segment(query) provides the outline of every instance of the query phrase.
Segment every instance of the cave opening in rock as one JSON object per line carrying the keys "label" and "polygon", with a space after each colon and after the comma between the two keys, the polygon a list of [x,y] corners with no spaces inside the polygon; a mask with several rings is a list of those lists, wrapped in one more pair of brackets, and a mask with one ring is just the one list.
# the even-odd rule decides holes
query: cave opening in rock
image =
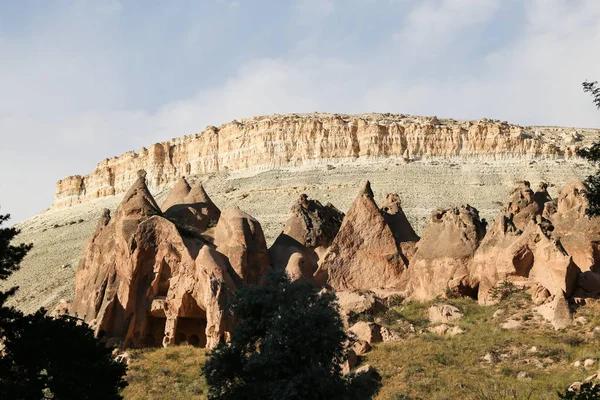
{"label": "cave opening in rock", "polygon": [[205,332],[206,326],[206,318],[199,318],[179,317],[177,324],[177,328],[175,338],[175,344],[180,344],[187,343],[196,347],[206,347],[206,336]]}
{"label": "cave opening in rock", "polygon": [[516,275],[524,277],[529,277],[530,270],[531,270],[534,264],[534,255],[527,245],[517,252],[514,256],[512,261]]}
{"label": "cave opening in rock", "polygon": [[160,317],[148,316],[146,322],[146,327],[144,336],[142,342],[143,346],[148,347],[158,347],[162,346],[166,323],[166,318]]}
{"label": "cave opening in rock", "polygon": [[466,285],[460,284],[457,289],[457,293],[462,297],[468,297],[473,299],[474,300],[478,300],[479,284],[472,285]]}
{"label": "cave opening in rock", "polygon": [[205,330],[207,325],[206,314],[205,310],[201,309],[195,299],[188,292],[183,297],[181,306],[179,310],[179,314],[176,327],[175,344],[181,344],[185,342],[196,347],[205,347],[207,342]]}

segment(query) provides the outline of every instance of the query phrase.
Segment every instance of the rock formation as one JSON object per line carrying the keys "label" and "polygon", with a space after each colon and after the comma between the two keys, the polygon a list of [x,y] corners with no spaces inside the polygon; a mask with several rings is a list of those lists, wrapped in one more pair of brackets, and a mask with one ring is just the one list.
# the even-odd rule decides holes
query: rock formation
{"label": "rock formation", "polygon": [[214,243],[218,251],[227,257],[232,268],[238,278],[245,282],[255,284],[259,283],[261,278],[270,267],[270,263],[269,256],[263,232],[259,222],[255,219],[237,208],[230,208],[223,212],[215,229],[215,236]]}
{"label": "rock formation", "polygon": [[479,302],[486,303],[494,300],[490,294],[490,290],[499,283],[505,280],[522,280],[534,282],[542,286],[555,296],[570,296],[573,292],[579,270],[561,244],[552,234],[554,227],[551,221],[542,217],[542,212],[549,199],[543,185],[536,194],[532,191],[528,182],[522,182],[514,190],[499,216],[495,221],[475,254],[471,271],[471,279],[479,285]]}
{"label": "rock formation", "polygon": [[318,261],[326,252],[340,228],[344,215],[331,204],[322,205],[319,201],[309,199],[304,193],[291,209],[292,214],[285,223],[283,231],[277,238],[269,250],[273,268],[286,269],[292,279],[306,278],[311,280],[318,266]]}
{"label": "rock formation", "polygon": [[472,285],[470,277],[470,265],[476,250],[485,234],[485,224],[481,221],[477,210],[470,205],[449,209],[441,209],[434,212],[417,246],[417,251],[411,260],[407,275],[407,291],[411,298],[418,300],[427,300],[440,296],[444,296],[448,290],[461,295],[476,296],[477,288]]}
{"label": "rock formation", "polygon": [[[166,219],[149,192],[142,171],[112,218],[106,212],[100,220],[96,231],[87,243],[76,277],[76,292],[72,307],[101,337],[122,339],[125,346],[153,346],[185,342],[199,346],[213,347],[227,337],[230,327],[229,317],[225,309],[227,298],[235,288],[227,258],[201,239],[192,235],[182,234],[174,223]],[[204,206],[206,202],[193,203],[194,199],[184,197],[181,201],[190,201],[190,207],[196,208]]]}
{"label": "rock formation", "polygon": [[[409,260],[396,240],[400,233],[395,235],[384,214],[375,203],[369,181],[367,181],[345,217],[339,230],[328,251],[315,274],[315,281],[319,284],[326,284],[335,290],[386,288],[399,288],[402,284],[402,276],[408,265]],[[395,227],[408,232],[410,228]]]}
{"label": "rock formation", "polygon": [[[221,213],[208,196],[199,182],[192,188],[183,178],[172,189],[161,210],[148,190],[145,173],[141,171],[112,218],[108,209],[103,213],[92,236],[87,243],[76,277],[76,297],[69,307],[94,328],[97,334],[113,341],[122,339],[124,346],[157,346],[186,342],[199,346],[213,347],[229,337],[234,321],[226,309],[227,300],[240,285],[261,284],[264,276],[271,268],[285,269],[292,279],[306,278],[326,290],[335,290],[343,319],[347,324],[358,313],[373,313],[386,307],[387,302],[370,291],[378,291],[384,296],[400,293],[417,300],[429,300],[449,294],[475,297],[483,304],[496,302],[498,293],[511,287],[527,287],[538,312],[559,330],[572,323],[567,298],[575,294],[580,297],[600,295],[600,275],[598,271],[598,245],[600,241],[600,219],[586,216],[587,204],[581,182],[573,182],[564,187],[556,200],[552,200],[544,182],[534,193],[528,181],[519,182],[489,229],[475,208],[468,205],[434,211],[421,239],[415,232],[403,212],[398,194],[388,194],[379,207],[367,180],[346,215],[329,204],[325,205],[301,195],[277,240],[268,251],[260,222],[238,208],[229,208]],[[358,322],[349,330],[366,343],[400,339],[398,335],[374,323]],[[446,324],[459,316],[456,309],[444,304],[431,307],[429,314],[431,321],[443,323],[432,332],[440,334],[458,334],[464,331]]]}
{"label": "rock formation", "polygon": [[[523,127],[502,122],[483,119],[479,121],[461,121],[388,114],[343,115],[338,114],[294,114],[265,116],[232,122],[219,127],[209,126],[202,132],[143,148],[139,153],[131,152],[100,162],[92,173],[86,176],[72,176],[59,181],[56,186],[55,206],[65,206],[101,197],[124,193],[135,180],[137,169],[148,170],[148,185],[154,192],[172,186],[182,176],[198,175],[223,171],[235,171],[253,168],[268,168],[297,165],[318,160],[351,159],[375,157],[397,157],[400,161],[404,155],[411,159],[426,157],[540,157],[553,158],[574,156],[578,145],[570,141],[573,129],[562,129],[539,127]],[[556,137],[556,140],[546,140],[546,136]]]}
{"label": "rock formation", "polygon": [[185,178],[181,178],[171,191],[162,206],[162,210],[166,218],[172,221],[178,226],[189,231],[200,233],[204,232],[207,228],[215,226],[220,216],[220,211],[208,196],[203,187],[201,182],[198,181],[195,186],[191,188]]}

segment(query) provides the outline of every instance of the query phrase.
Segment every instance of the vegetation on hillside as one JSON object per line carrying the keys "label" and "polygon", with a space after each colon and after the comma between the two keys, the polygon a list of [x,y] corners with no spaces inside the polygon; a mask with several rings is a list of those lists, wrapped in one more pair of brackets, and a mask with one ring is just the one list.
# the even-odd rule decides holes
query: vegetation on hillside
{"label": "vegetation on hillside", "polygon": [[264,285],[251,285],[240,288],[236,293],[229,307],[237,323],[232,332],[230,343],[220,345],[210,353],[204,369],[206,380],[209,386],[209,399],[271,399],[275,400],[312,399],[369,399],[377,388],[377,382],[365,382],[366,376],[351,374],[343,377],[341,364],[345,359],[345,350],[350,341],[345,331],[333,294],[321,293],[310,283],[304,280],[291,282],[284,271],[275,270],[266,275]]}
{"label": "vegetation on hillside", "polygon": [[[560,395],[567,399],[599,399],[591,394],[597,387],[580,392],[566,391],[573,382],[583,382],[600,368],[600,330],[595,328],[600,326],[600,300],[588,300],[587,304],[578,308],[574,326],[557,332],[538,315],[532,311],[533,304],[526,292],[514,290],[493,306],[482,306],[472,299],[440,299],[430,302],[401,301],[395,297],[392,307],[372,317],[376,322],[391,328],[404,336],[401,340],[375,344],[372,351],[358,358],[362,365],[369,364],[376,368],[382,376],[382,386],[375,398],[379,400],[446,400],[450,399],[473,400],[537,400],[558,399]],[[197,379],[197,373],[204,363],[206,350],[186,346],[171,348],[134,351],[128,380],[130,384],[124,393],[126,399],[208,399],[208,388],[204,379]],[[442,336],[430,333],[428,329],[437,326],[428,320],[428,307],[439,301],[456,306],[464,313],[463,319],[450,323],[464,330],[463,334]],[[519,320],[521,326],[514,329],[501,328],[507,319]],[[594,360],[594,365],[586,367],[573,365],[584,360]],[[410,324],[415,328],[413,334],[405,327]]]}
{"label": "vegetation on hillside", "polygon": [[[26,315],[12,307],[6,306],[6,300],[17,291],[17,287],[0,293],[0,343],[2,350],[0,357],[0,399],[76,399],[80,400],[91,399],[105,400],[121,399],[120,391],[127,385],[123,378],[126,368],[112,359],[111,350],[107,348],[94,337],[92,330],[73,319],[47,317],[44,308],[31,315]],[[1,225],[9,219],[9,215],[0,215],[0,279],[5,280],[15,271],[32,246],[24,244],[15,246],[10,243],[20,231],[14,228],[2,228]]]}
{"label": "vegetation on hillside", "polygon": [[[587,197],[590,203],[590,207],[587,211],[588,215],[600,215],[600,170],[597,170],[595,174],[588,176],[585,182],[587,189]],[[581,149],[577,154],[586,159],[591,163],[597,167],[600,162],[600,141],[596,141],[590,148]],[[590,93],[597,108],[600,109],[600,87],[596,81],[592,82],[586,82],[582,83],[584,92]]]}

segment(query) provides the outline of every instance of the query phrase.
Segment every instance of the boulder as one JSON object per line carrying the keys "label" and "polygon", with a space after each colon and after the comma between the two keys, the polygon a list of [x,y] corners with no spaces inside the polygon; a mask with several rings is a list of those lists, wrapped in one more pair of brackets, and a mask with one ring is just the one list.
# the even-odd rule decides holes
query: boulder
{"label": "boulder", "polygon": [[365,340],[361,340],[359,339],[355,341],[356,342],[352,345],[352,349],[353,349],[355,354],[358,355],[363,355],[370,351],[371,349],[370,343]]}
{"label": "boulder", "polygon": [[345,356],[345,360],[342,362],[341,367],[341,371],[343,375],[345,375],[349,374],[352,369],[358,364],[358,359],[357,355],[352,348],[346,350]]}
{"label": "boulder", "polygon": [[382,338],[379,325],[371,322],[367,322],[361,321],[352,326],[347,332],[354,335],[356,339],[365,341],[370,344],[382,342]]}
{"label": "boulder", "polygon": [[593,296],[600,294],[600,274],[596,273],[592,271],[587,271],[580,273],[577,279],[577,286],[586,293]]}
{"label": "boulder", "polygon": [[468,205],[450,209],[440,209],[434,212],[417,246],[417,250],[411,260],[407,274],[407,292],[410,298],[422,301],[430,300],[438,296],[445,296],[448,290],[457,294],[475,297],[477,293],[477,287],[471,283],[469,272],[469,266],[479,245],[485,234],[485,224],[481,221],[477,209]]}
{"label": "boulder", "polygon": [[380,299],[374,293],[370,292],[344,291],[337,291],[335,294],[337,298],[337,302],[340,308],[340,313],[343,317],[348,316],[352,313],[356,314],[369,313],[373,315],[385,309],[386,308]]}
{"label": "boulder", "polygon": [[262,277],[270,268],[270,261],[265,238],[260,223],[251,216],[236,208],[231,208],[222,212],[221,216],[215,230],[215,235],[214,244],[219,252],[223,254],[227,257],[230,264],[238,279],[247,283],[256,284],[260,282]]}
{"label": "boulder", "polygon": [[383,342],[396,341],[401,340],[402,336],[397,332],[384,326],[380,327],[380,333]]}
{"label": "boulder", "polygon": [[399,288],[402,284],[402,275],[408,266],[408,260],[397,243],[395,237],[382,212],[374,201],[370,183],[367,181],[345,217],[339,231],[315,274],[315,281],[320,285],[327,285],[336,290],[387,288]]}
{"label": "boulder", "polygon": [[433,323],[443,323],[450,322],[458,320],[462,318],[463,314],[457,307],[451,305],[445,304],[435,304],[429,308],[428,313],[428,319]]}
{"label": "boulder", "polygon": [[463,334],[465,331],[461,328],[457,326],[452,326],[445,324],[442,324],[434,326],[428,328],[427,330],[428,332],[442,336],[455,336],[461,334]]}
{"label": "boulder", "polygon": [[547,303],[534,308],[534,310],[542,316],[546,320],[551,323],[555,330],[560,330],[572,325],[573,321],[569,305],[564,296],[555,296],[553,301]]}

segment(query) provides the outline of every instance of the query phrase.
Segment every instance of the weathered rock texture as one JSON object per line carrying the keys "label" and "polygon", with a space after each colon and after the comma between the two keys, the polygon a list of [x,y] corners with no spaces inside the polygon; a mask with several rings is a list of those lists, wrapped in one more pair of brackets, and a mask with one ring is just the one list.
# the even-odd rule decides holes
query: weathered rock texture
{"label": "weathered rock texture", "polygon": [[[96,231],[87,243],[76,277],[76,290],[72,310],[93,327],[98,335],[123,339],[125,346],[155,346],[187,341],[192,345],[213,347],[228,336],[230,322],[224,306],[228,296],[235,287],[227,257],[216,251],[202,238],[187,234],[164,216],[146,186],[145,173],[141,173],[112,218],[106,212],[99,221]],[[188,206],[198,208],[202,206],[192,203],[193,199],[185,197],[179,200],[191,201]],[[170,209],[178,205],[174,202]],[[203,214],[200,219],[209,217]]]}
{"label": "weathered rock texture", "polygon": [[199,233],[203,232],[210,227],[214,227],[219,219],[221,212],[211,200],[203,188],[202,183],[198,181],[192,189],[184,177],[174,186],[162,206],[165,217],[175,223],[182,228],[190,231]]}
{"label": "weathered rock texture", "polygon": [[315,274],[315,279],[318,284],[326,284],[335,290],[386,288],[399,288],[402,284],[402,276],[408,265],[409,260],[397,238],[413,228],[401,226],[392,226],[388,224],[387,212],[381,211],[375,202],[369,181],[367,181],[345,217],[339,230]]}
{"label": "weathered rock texture", "polygon": [[441,209],[434,212],[424,232],[423,236],[417,245],[417,251],[411,260],[407,275],[407,291],[413,299],[426,300],[445,295],[448,290],[461,295],[475,295],[477,290],[472,285],[470,277],[470,267],[474,254],[485,234],[485,224],[481,221],[477,210],[467,205],[451,209]]}
{"label": "weathered rock texture", "polygon": [[326,252],[340,228],[344,215],[331,204],[322,205],[319,201],[309,199],[304,193],[291,209],[292,214],[285,223],[283,231],[277,238],[269,250],[273,267],[286,270],[292,279],[298,279],[302,277],[312,280],[313,275],[317,269],[319,260]]}
{"label": "weathered rock texture", "polygon": [[[588,218],[583,185],[579,182],[569,183],[560,193],[556,201],[552,200],[543,182],[535,192],[526,181],[518,183],[497,217],[486,232],[487,222],[480,219],[478,211],[469,205],[434,211],[422,237],[418,237],[405,216],[398,194],[388,194],[378,207],[369,182],[365,183],[345,216],[335,208],[301,195],[280,235],[268,251],[260,222],[238,208],[229,208],[221,213],[198,183],[193,189],[184,179],[173,188],[161,210],[148,190],[143,170],[112,218],[107,209],[98,221],[96,230],[88,242],[76,276],[76,294],[70,310],[81,316],[101,335],[122,340],[127,347],[177,344],[186,341],[195,345],[213,347],[228,337],[233,321],[225,307],[228,298],[240,285],[260,284],[264,275],[272,268],[285,269],[292,279],[309,279],[316,285],[336,290],[341,312],[347,322],[354,313],[371,312],[384,306],[372,292],[358,294],[354,290],[376,290],[388,293],[399,292],[418,300],[429,300],[449,294],[477,297],[481,303],[492,303],[503,290],[511,290],[511,285],[528,287],[538,311],[559,330],[571,323],[567,299],[571,295],[594,296],[600,293],[597,256],[600,231],[600,218]],[[399,338],[373,324],[362,322],[349,330],[368,343]],[[444,304],[431,307],[429,315],[433,322],[446,323],[460,317],[456,309]],[[440,334],[462,333],[445,326],[438,329]]]}
{"label": "weathered rock texture", "polygon": [[180,177],[217,172],[237,171],[252,168],[268,168],[297,165],[327,160],[390,157],[409,160],[425,157],[485,157],[498,158],[523,157],[566,158],[573,157],[578,146],[579,130],[567,128],[525,127],[485,119],[478,121],[461,121],[387,114],[342,115],[333,114],[291,115],[266,116],[231,122],[219,127],[209,126],[202,133],[155,144],[136,153],[131,152],[100,162],[91,174],[85,176],[75,175],[59,181],[56,186],[55,206],[65,206],[101,197],[124,193],[135,180],[137,169],[148,170],[148,184],[151,190],[156,191],[172,186]]}
{"label": "weathered rock texture", "polygon": [[510,196],[501,213],[495,221],[475,254],[470,278],[478,284],[480,302],[485,303],[494,300],[494,294],[489,291],[502,281],[525,279],[536,283],[542,286],[555,296],[570,296],[573,292],[579,269],[565,250],[558,239],[552,236],[554,228],[551,221],[542,217],[544,207],[550,200],[543,184],[534,194],[528,182],[521,182]]}

